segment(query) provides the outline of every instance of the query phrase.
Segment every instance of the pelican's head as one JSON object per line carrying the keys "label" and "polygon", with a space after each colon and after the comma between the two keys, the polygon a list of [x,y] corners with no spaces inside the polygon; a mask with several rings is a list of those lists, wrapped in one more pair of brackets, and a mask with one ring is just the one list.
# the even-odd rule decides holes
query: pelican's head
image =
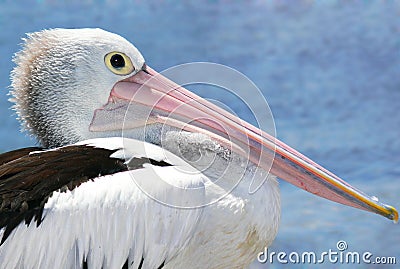
{"label": "pelican's head", "polygon": [[[202,134],[220,146],[234,152],[241,157],[283,179],[299,187],[324,198],[382,215],[390,219],[397,220],[399,215],[394,208],[380,203],[351,186],[332,173],[275,138],[183,88],[157,73],[145,64],[144,58],[134,46],[122,37],[99,29],[56,29],[30,34],[25,41],[22,51],[16,54],[15,61],[17,65],[12,72],[12,88],[11,92],[17,113],[25,129],[29,130],[45,147],[54,147],[91,138],[121,135],[122,128],[131,138],[142,139],[159,145],[160,128],[167,126],[173,129]],[[148,129],[150,134],[144,133],[143,129]],[[131,105],[133,109],[126,110]]]}
{"label": "pelican's head", "polygon": [[33,33],[28,35],[21,51],[16,54],[14,60],[17,65],[11,74],[12,84],[12,91],[14,107],[25,129],[38,138],[42,145],[46,147],[55,147],[94,137],[102,136],[102,134],[90,132],[89,127],[93,118],[94,111],[105,105],[108,101],[111,90],[117,82],[136,74],[144,67],[144,60],[141,54],[130,42],[118,35],[99,29],[55,29]]}

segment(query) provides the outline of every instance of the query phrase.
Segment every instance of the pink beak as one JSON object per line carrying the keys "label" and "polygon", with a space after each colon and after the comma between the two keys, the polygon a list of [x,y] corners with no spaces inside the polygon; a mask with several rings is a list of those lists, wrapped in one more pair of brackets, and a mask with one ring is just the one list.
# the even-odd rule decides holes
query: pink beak
{"label": "pink beak", "polygon": [[[343,204],[379,214],[397,222],[398,218],[398,212],[394,207],[383,204],[370,197],[352,186],[334,174],[272,136],[180,86],[150,68],[145,66],[143,70],[132,76],[117,83],[112,90],[109,101],[122,100],[143,106],[151,108],[148,118],[139,123],[131,122],[132,127],[125,124],[125,128],[133,128],[143,124],[161,123],[188,131],[205,133],[225,147],[243,156],[258,166],[284,180],[315,195]],[[97,131],[104,130],[104,126],[100,127],[92,123],[90,131]]]}

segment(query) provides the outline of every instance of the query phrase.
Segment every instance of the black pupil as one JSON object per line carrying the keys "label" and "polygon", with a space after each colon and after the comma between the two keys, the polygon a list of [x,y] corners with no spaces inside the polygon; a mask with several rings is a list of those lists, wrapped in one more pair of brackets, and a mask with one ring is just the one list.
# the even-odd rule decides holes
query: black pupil
{"label": "black pupil", "polygon": [[118,54],[115,54],[111,57],[110,62],[111,64],[114,68],[119,69],[123,68],[125,65],[125,61],[122,55]]}

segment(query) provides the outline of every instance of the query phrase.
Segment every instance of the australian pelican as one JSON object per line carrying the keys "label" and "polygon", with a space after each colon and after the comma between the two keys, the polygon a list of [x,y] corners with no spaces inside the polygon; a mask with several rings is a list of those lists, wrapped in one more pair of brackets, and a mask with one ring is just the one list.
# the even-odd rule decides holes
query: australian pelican
{"label": "australian pelican", "polygon": [[[0,155],[0,268],[242,268],[248,266],[265,247],[271,244],[278,230],[280,214],[280,202],[277,177],[324,198],[378,214],[397,221],[399,213],[392,207],[378,202],[348,184],[335,175],[273,137],[199,97],[162,76],[146,65],[143,56],[131,43],[119,36],[100,29],[53,29],[30,34],[24,41],[23,49],[15,55],[16,66],[12,72],[11,99],[24,129],[30,132],[40,143],[40,147],[20,149]],[[249,184],[255,179],[265,178],[264,184],[254,193],[249,193]]]}

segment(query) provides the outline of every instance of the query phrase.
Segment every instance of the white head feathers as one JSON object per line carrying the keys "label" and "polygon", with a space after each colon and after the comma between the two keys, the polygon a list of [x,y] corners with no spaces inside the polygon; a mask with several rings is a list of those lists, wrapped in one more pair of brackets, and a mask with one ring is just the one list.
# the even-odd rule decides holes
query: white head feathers
{"label": "white head feathers", "polygon": [[98,29],[53,29],[29,34],[24,41],[22,50],[15,55],[14,60],[16,66],[11,73],[11,101],[15,103],[14,107],[22,124],[23,128],[38,138],[41,144],[47,147],[55,147],[93,137],[88,130],[94,111],[106,103],[113,85],[126,77],[112,73],[105,65],[104,58],[108,53],[115,51],[121,52],[128,55],[137,71],[143,66],[144,60],[141,54],[134,46],[121,36]]}

